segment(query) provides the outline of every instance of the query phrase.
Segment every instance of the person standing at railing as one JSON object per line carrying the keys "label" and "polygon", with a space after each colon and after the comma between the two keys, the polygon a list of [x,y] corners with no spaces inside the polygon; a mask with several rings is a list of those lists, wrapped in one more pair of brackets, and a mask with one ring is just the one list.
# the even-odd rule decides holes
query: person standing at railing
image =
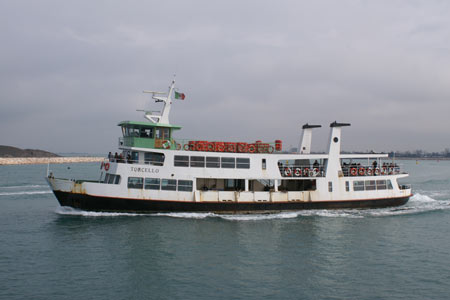
{"label": "person standing at railing", "polygon": [[112,152],[109,152],[108,155],[108,159],[111,163],[113,161],[113,157]]}

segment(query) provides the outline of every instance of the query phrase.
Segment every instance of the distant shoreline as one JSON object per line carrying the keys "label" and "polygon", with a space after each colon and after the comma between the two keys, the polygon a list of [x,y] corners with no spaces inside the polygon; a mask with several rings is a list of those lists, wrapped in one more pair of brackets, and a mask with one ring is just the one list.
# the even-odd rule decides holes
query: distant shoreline
{"label": "distant shoreline", "polygon": [[0,158],[0,165],[18,165],[41,164],[52,164],[73,163],[97,162],[105,161],[105,157],[13,157],[9,157],[7,158]]}
{"label": "distant shoreline", "polygon": [[446,157],[414,157],[395,157],[396,160],[450,160],[450,158]]}

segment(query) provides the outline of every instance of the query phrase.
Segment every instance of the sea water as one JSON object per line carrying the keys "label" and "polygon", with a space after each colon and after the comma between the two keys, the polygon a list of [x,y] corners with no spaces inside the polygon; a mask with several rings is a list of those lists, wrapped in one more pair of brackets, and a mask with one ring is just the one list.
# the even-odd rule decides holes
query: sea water
{"label": "sea water", "polygon": [[[402,161],[403,166],[411,175],[402,183],[412,183],[414,195],[405,206],[392,208],[359,210],[327,210],[291,212],[267,215],[218,215],[210,213],[171,213],[146,215],[118,213],[95,213],[60,207],[44,180],[47,165],[0,166],[0,299],[449,299],[450,292],[450,161]],[[98,179],[100,175],[99,163],[50,165],[56,177]]]}

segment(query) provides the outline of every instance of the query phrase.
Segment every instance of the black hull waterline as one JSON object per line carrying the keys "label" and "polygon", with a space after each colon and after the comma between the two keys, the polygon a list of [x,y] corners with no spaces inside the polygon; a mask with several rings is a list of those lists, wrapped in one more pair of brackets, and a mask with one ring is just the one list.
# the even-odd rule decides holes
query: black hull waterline
{"label": "black hull waterline", "polygon": [[66,206],[78,209],[90,211],[151,213],[160,212],[205,212],[228,213],[260,213],[303,210],[314,209],[335,209],[358,208],[379,208],[405,205],[411,196],[394,198],[357,200],[333,201],[297,202],[260,202],[250,203],[228,202],[192,202],[149,200],[119,198],[103,197],[74,193],[55,191],[53,191],[61,206]]}

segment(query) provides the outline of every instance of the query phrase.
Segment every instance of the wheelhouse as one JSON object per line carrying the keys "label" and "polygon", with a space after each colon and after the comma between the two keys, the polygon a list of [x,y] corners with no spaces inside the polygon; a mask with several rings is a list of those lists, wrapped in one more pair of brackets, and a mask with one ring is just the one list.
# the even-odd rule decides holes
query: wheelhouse
{"label": "wheelhouse", "polygon": [[173,131],[181,129],[181,127],[169,124],[143,122],[129,121],[123,121],[117,125],[121,127],[123,136],[119,139],[119,146],[130,147],[165,149],[176,149],[176,144],[173,138]]}

